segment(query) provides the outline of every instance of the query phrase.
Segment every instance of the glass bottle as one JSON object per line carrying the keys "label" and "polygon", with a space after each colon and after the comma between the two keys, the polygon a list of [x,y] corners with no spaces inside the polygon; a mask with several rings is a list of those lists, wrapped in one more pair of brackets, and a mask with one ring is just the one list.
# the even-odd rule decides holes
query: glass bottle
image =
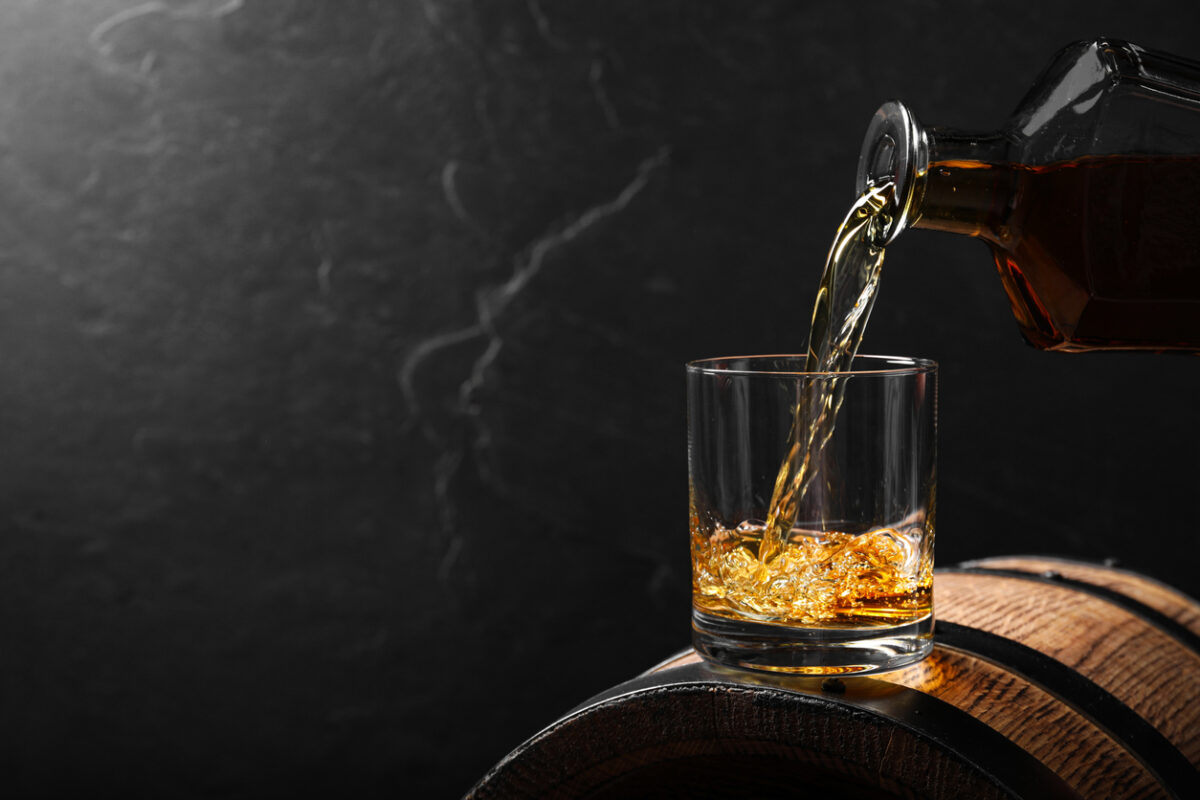
{"label": "glass bottle", "polygon": [[886,102],[872,118],[859,160],[857,189],[894,182],[894,219],[884,235],[888,243],[909,227],[980,237],[992,250],[1016,319],[1027,342],[1041,349],[1072,351],[1107,350],[1200,351],[1200,64],[1116,40],[1100,39],[1068,45],[1056,56],[1000,132],[980,134],[920,125],[903,102]]}

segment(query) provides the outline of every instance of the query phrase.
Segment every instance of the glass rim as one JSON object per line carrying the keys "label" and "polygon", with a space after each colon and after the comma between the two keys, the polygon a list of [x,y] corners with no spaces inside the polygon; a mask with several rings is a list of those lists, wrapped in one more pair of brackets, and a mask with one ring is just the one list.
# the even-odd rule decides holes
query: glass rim
{"label": "glass rim", "polygon": [[[773,359],[794,359],[802,362],[807,356],[803,354],[786,353],[745,356],[714,357],[689,361],[685,365],[688,372],[721,376],[775,376],[796,377],[819,376],[858,376],[865,375],[898,376],[936,372],[938,364],[930,359],[870,354],[855,356],[851,370],[833,371],[814,371],[778,369],[735,368],[714,366],[720,362],[758,362]],[[873,367],[864,369],[853,368],[861,361],[882,362],[888,366]]]}

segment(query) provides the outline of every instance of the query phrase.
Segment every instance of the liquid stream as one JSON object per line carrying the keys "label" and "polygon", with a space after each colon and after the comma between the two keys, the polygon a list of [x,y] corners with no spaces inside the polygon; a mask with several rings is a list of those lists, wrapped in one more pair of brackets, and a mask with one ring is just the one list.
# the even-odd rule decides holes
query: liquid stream
{"label": "liquid stream", "polygon": [[893,185],[869,188],[854,204],[837,232],[825,265],[813,310],[805,372],[825,374],[799,381],[785,457],[778,470],[766,521],[746,522],[732,529],[707,525],[693,507],[692,522],[693,598],[698,610],[732,618],[826,627],[896,625],[922,618],[931,612],[932,557],[923,517],[858,534],[830,530],[824,519],[812,521],[820,530],[801,530],[794,526],[811,482],[820,478],[823,452],[833,433],[844,392],[844,378],[837,375],[848,370],[860,346],[875,299],[884,255],[882,243],[891,220]]}
{"label": "liquid stream", "polygon": [[[856,202],[841,225],[829,252],[813,309],[805,372],[832,373],[848,370],[861,343],[874,302],[884,255],[881,243],[891,219],[893,187],[891,183],[868,189]],[[795,524],[800,505],[812,480],[819,474],[820,457],[833,432],[844,390],[838,377],[801,381],[786,456],[777,474],[767,520],[758,551],[758,560],[765,565],[781,555],[786,537]]]}

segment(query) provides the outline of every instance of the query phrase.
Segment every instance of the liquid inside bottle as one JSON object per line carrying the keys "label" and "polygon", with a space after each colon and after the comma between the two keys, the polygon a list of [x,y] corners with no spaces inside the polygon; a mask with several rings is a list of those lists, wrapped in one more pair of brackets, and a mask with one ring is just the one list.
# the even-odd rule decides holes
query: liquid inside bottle
{"label": "liquid inside bottle", "polygon": [[887,242],[909,227],[971,235],[984,241],[991,250],[1019,327],[1028,342],[1041,349],[1068,351],[1131,350],[1200,352],[1200,214],[1197,193],[1200,182],[1200,64],[1115,40],[1100,39],[1069,45],[1055,57],[1000,132],[977,134],[920,125],[903,102],[884,103],[871,122],[859,161],[858,187],[894,183],[896,203]]}
{"label": "liquid inside bottle", "polygon": [[[1138,349],[1194,351],[1200,349],[1200,213],[1197,209],[1197,189],[1200,185],[1200,156],[1099,156],[1037,166],[962,160],[930,163],[922,212],[912,227],[969,233],[983,239],[991,248],[1015,316],[1026,339],[1038,348],[1069,351]],[[963,187],[972,187],[993,201],[982,207],[958,205],[955,195],[963,194]]]}

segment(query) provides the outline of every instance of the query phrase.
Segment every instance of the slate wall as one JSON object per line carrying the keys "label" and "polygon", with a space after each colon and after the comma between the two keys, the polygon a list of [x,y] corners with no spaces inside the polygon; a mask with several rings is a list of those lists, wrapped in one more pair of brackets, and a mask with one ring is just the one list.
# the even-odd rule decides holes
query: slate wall
{"label": "slate wall", "polygon": [[[0,763],[19,796],[230,797],[290,796],[427,797],[460,795],[511,747],[574,704],[685,646],[689,634],[682,362],[696,357],[802,348],[816,279],[833,230],[851,199],[855,158],[868,117],[883,99],[902,97],[930,124],[997,128],[1057,47],[1101,32],[1200,59],[1194,3],[1164,2],[919,3],[452,0],[409,2],[45,0],[0,3],[0,646]],[[942,363],[939,561],[1023,551],[1116,557],[1196,592],[1194,523],[1200,370],[1192,357],[1043,355],[1021,343],[984,246],[950,236],[913,232],[891,249],[865,351],[932,357]]]}

